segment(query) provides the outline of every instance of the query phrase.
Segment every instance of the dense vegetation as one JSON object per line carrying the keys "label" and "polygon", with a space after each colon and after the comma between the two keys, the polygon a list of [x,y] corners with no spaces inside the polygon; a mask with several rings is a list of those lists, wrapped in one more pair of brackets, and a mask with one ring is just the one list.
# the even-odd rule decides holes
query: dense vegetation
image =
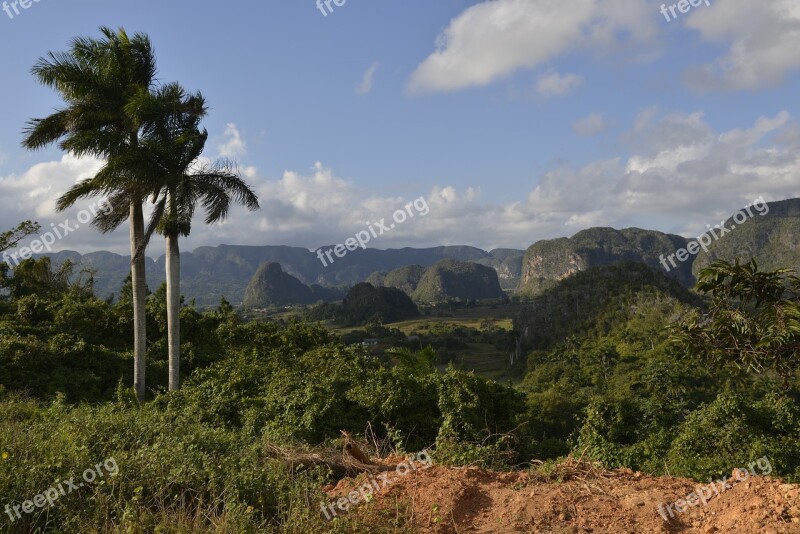
{"label": "dense vegetation", "polygon": [[[277,526],[288,521],[318,521],[317,512],[304,504],[331,473],[295,473],[279,459],[268,455],[269,445],[327,444],[343,429],[359,434],[369,424],[399,449],[417,450],[438,442],[451,458],[494,458],[493,439],[481,447],[456,445],[483,441],[491,434],[504,434],[517,426],[523,403],[522,396],[511,389],[459,371],[438,374],[427,357],[412,353],[389,368],[358,349],[346,348],[323,329],[298,324],[243,323],[225,302],[215,311],[201,314],[188,307],[182,307],[184,371],[189,377],[182,391],[166,394],[166,313],[163,287],[148,297],[152,401],[140,407],[129,393],[132,357],[125,340],[130,339],[129,287],[124,288],[115,305],[92,296],[90,277],[71,284],[69,266],[52,273],[49,259],[27,261],[2,281],[11,292],[2,304],[0,362],[3,396],[0,402],[0,449],[3,454],[0,493],[21,501],[49,487],[57,477],[79,472],[113,455],[122,475],[89,488],[52,514],[31,514],[14,527],[50,524],[59,531],[106,529],[110,523],[173,526],[173,520],[190,523],[208,515],[235,528]],[[88,515],[81,502],[89,498],[98,503]]]}
{"label": "dense vegetation", "polygon": [[394,322],[418,316],[420,311],[409,296],[401,290],[391,287],[375,287],[368,283],[360,283],[351,288],[347,293],[341,304],[327,303],[305,311],[304,317],[310,321],[329,321],[346,326],[363,326],[369,324],[379,325],[383,323]]}
{"label": "dense vegetation", "polygon": [[[596,268],[577,274],[535,300],[521,317],[519,327],[528,331],[528,370],[522,389],[527,394],[528,418],[536,457],[548,457],[576,451],[602,461],[606,466],[626,466],[652,473],[681,475],[704,479],[767,454],[781,474],[797,480],[800,475],[800,415],[797,367],[784,387],[783,376],[763,366],[764,373],[747,372],[732,360],[700,356],[706,346],[734,348],[742,337],[714,335],[717,327],[697,305],[697,300],[675,282],[638,264],[625,264]],[[727,270],[723,265],[701,275],[700,289],[710,291],[709,279],[743,288],[753,287],[753,278],[745,278],[740,270]],[[745,292],[712,301],[716,310],[742,301],[747,309],[760,306],[757,295]],[[787,346],[760,346],[763,360],[776,359]],[[796,299],[779,291],[774,296],[785,308],[797,310]],[[792,341],[782,338],[788,346],[796,341],[799,330],[792,332]],[[770,279],[785,280],[780,274],[772,274]]]}
{"label": "dense vegetation", "polygon": [[[565,308],[573,307],[575,295],[585,314],[571,333],[564,327],[561,340],[533,336],[538,347],[526,349],[528,371],[521,387],[513,388],[453,369],[437,373],[435,351],[397,349],[389,366],[356,348],[346,347],[327,330],[298,323],[243,322],[225,301],[217,310],[200,314],[188,305],[181,309],[185,382],[182,391],[166,393],[166,296],[163,286],[148,297],[150,401],[140,406],[131,392],[130,286],[123,287],[115,304],[92,295],[90,273],[70,273],[70,266],[54,270],[47,259],[25,261],[14,273],[3,271],[2,285],[9,293],[0,306],[0,384],[4,390],[0,399],[0,490],[14,505],[50,487],[57,478],[70,476],[113,456],[121,473],[66,497],[54,510],[27,515],[13,526],[23,530],[47,524],[52,531],[124,531],[129,526],[194,531],[224,527],[242,532],[323,530],[317,507],[321,486],[333,476],[327,469],[293,469],[284,451],[334,446],[340,429],[360,434],[368,427],[399,450],[433,449],[435,462],[477,463],[498,468],[575,453],[594,457],[609,465],[704,479],[766,455],[779,475],[800,479],[800,415],[797,378],[763,368],[764,374],[751,374],[734,366],[701,364],[699,353],[676,348],[681,329],[700,328],[694,298],[669,280],[632,265],[586,271],[563,285]],[[718,283],[736,278],[739,289],[749,286],[743,270],[715,275]],[[797,306],[795,298],[772,295],[784,306]],[[786,348],[765,346],[763,357]],[[782,338],[795,343],[798,335],[793,329]],[[765,324],[770,315],[755,314]],[[784,280],[780,272],[768,280]],[[343,533],[354,525],[340,524]]]}

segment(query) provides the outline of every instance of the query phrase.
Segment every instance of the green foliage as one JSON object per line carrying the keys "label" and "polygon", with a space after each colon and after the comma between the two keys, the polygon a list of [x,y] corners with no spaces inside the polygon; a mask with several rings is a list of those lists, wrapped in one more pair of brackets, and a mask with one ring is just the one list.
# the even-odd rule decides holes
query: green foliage
{"label": "green foliage", "polygon": [[509,466],[520,455],[526,455],[527,451],[519,447],[514,434],[524,422],[521,416],[524,405],[524,397],[521,393],[492,381],[486,381],[471,373],[455,370],[451,366],[439,381],[439,409],[442,414],[442,420],[436,440],[436,460],[444,463],[461,464],[477,463],[486,467]]}
{"label": "green foliage", "polygon": [[797,399],[773,392],[757,400],[753,399],[743,390],[722,392],[715,400],[689,415],[684,423],[680,426],[668,452],[667,457],[671,472],[676,475],[702,479],[714,475],[730,473],[733,467],[746,467],[751,461],[766,456],[776,471],[795,481],[800,481],[800,406]]}
{"label": "green foliage", "polygon": [[720,367],[732,364],[743,370],[759,373],[777,373],[787,387],[800,365],[800,278],[788,274],[791,270],[781,269],[771,272],[759,272],[755,259],[743,265],[738,260],[733,264],[719,260],[700,273],[697,289],[712,296],[708,313],[702,316],[698,314],[674,326],[672,340],[680,352],[687,357]]}
{"label": "green foliage", "polygon": [[23,240],[30,235],[36,234],[40,231],[41,227],[37,222],[29,221],[24,221],[17,226],[17,227],[5,232],[0,233],[0,252],[4,252],[14,248]]}
{"label": "green foliage", "polygon": [[187,531],[213,531],[214,524],[224,524],[230,532],[276,532],[290,521],[297,526],[305,524],[309,531],[321,531],[323,523],[314,504],[323,501],[324,495],[319,488],[327,480],[325,472],[296,469],[268,455],[261,440],[238,432],[202,425],[191,413],[164,411],[154,404],[141,408],[111,403],[100,407],[70,407],[58,401],[45,406],[11,396],[0,402],[0,466],[0,492],[12,506],[51,488],[57,481],[74,477],[77,484],[86,469],[104,462],[113,469],[102,468],[104,476],[61,497],[54,508],[47,510],[38,509],[14,523],[15,532],[28,532],[47,525],[47,532],[144,531],[163,531],[182,523]]}
{"label": "green foliage", "polygon": [[662,328],[680,317],[681,309],[674,306],[676,302],[691,306],[700,306],[703,302],[678,283],[641,263],[629,261],[602,267],[592,268],[575,274],[526,303],[516,322],[516,330],[522,333],[524,341],[528,347],[539,350],[545,350],[572,337],[595,336],[605,335],[629,319],[639,317],[639,309],[649,317],[636,318],[637,324],[627,328],[629,334],[646,340],[657,335]]}
{"label": "green foliage", "polygon": [[388,287],[382,287],[376,288],[366,283],[361,283],[353,287],[347,294],[342,303],[340,321],[346,325],[364,325],[371,321],[376,321],[380,323],[388,323],[418,316],[419,310],[409,297],[399,289]]}

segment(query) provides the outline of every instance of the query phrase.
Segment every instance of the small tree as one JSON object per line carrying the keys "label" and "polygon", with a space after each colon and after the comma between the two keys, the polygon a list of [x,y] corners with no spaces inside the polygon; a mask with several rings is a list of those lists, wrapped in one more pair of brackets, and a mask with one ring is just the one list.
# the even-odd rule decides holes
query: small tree
{"label": "small tree", "polygon": [[0,252],[5,252],[17,246],[23,239],[40,231],[40,226],[37,222],[29,221],[24,221],[15,228],[5,232],[0,233]]}
{"label": "small tree", "polygon": [[759,373],[777,372],[786,388],[800,364],[800,280],[788,268],[770,272],[759,272],[755,259],[742,265],[737,259],[733,264],[719,260],[700,272],[697,290],[710,296],[709,310],[672,326],[670,341],[687,356],[717,366],[732,364],[743,370]]}

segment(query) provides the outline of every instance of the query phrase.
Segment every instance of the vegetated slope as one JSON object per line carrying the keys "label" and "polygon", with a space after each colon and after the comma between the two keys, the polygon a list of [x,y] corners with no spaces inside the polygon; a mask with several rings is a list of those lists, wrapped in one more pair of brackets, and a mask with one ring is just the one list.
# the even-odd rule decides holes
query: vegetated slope
{"label": "vegetated slope", "polygon": [[353,287],[347,294],[343,300],[341,313],[346,324],[364,324],[375,317],[382,322],[393,322],[418,316],[419,310],[410,298],[403,292],[398,289],[389,287],[381,287],[377,288],[367,283],[360,283]]}
{"label": "vegetated slope", "polygon": [[494,269],[474,263],[451,260],[444,260],[426,270],[415,290],[412,297],[416,302],[425,303],[434,303],[457,299],[465,300],[476,299],[474,300],[504,298],[505,294],[500,286],[497,273]]}
{"label": "vegetated slope", "polygon": [[269,262],[261,265],[250,281],[245,291],[243,306],[247,308],[266,308],[272,306],[282,306],[292,304],[310,304],[320,300],[335,300],[342,297],[334,290],[317,286],[307,286],[291,275],[284,272],[279,263]]}
{"label": "vegetated slope", "polygon": [[[515,326],[522,340],[534,348],[543,350],[572,336],[586,335],[591,330],[610,328],[617,322],[623,321],[636,311],[636,301],[644,295],[650,299],[673,299],[686,304],[701,306],[702,300],[674,280],[640,262],[623,261],[614,264],[591,268],[578,272],[532,299],[521,311]],[[598,324],[597,318],[602,314],[606,315],[602,324]]]}
{"label": "vegetated slope", "polygon": [[[663,269],[659,263],[660,256],[672,254],[678,249],[685,247],[689,240],[680,236],[635,228],[616,230],[612,228],[591,228],[577,233],[571,238],[562,238],[537,242],[528,249],[523,262],[519,290],[522,295],[536,295],[571,275],[589,268],[630,260],[642,262],[656,269]],[[667,274],[687,286],[695,284],[690,262],[684,262]]]}
{"label": "vegetated slope", "polygon": [[398,268],[387,273],[380,272],[374,273],[367,279],[367,282],[372,284],[376,287],[393,287],[399,289],[409,295],[412,295],[426,271],[425,267],[418,265],[409,265]]}
{"label": "vegetated slope", "polygon": [[800,198],[768,203],[769,211],[762,217],[755,208],[750,208],[754,215],[741,225],[729,218],[725,226],[731,230],[719,239],[712,241],[708,252],[700,251],[693,264],[693,271],[695,275],[716,260],[724,260],[732,262],[739,257],[744,263],[755,257],[760,270],[773,270],[786,267],[800,271]]}

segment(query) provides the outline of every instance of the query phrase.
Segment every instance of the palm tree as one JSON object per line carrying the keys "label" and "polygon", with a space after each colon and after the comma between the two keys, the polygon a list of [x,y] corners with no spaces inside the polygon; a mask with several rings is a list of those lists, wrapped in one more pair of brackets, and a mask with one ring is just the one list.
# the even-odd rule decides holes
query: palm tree
{"label": "palm tree", "polygon": [[227,215],[233,202],[239,203],[251,210],[259,209],[258,197],[241,178],[232,164],[225,162],[213,165],[198,163],[208,136],[207,130],[200,130],[199,124],[206,112],[205,101],[201,94],[187,95],[178,84],[170,84],[151,96],[150,103],[142,107],[148,128],[142,144],[144,163],[155,166],[158,177],[154,182],[156,189],[151,192],[155,206],[145,236],[146,242],[155,231],[165,236],[166,250],[167,312],[169,359],[169,391],[179,390],[180,380],[180,263],[179,238],[190,234],[192,221],[198,204],[202,205],[206,212],[205,223],[212,224],[223,220]]}
{"label": "palm tree", "polygon": [[[138,400],[143,403],[145,396],[145,353],[146,349],[145,326],[145,263],[143,254],[136,254],[145,247],[142,203],[146,194],[145,177],[127,165],[139,143],[142,125],[131,110],[136,108],[136,102],[149,94],[155,82],[156,64],[150,40],[145,34],[135,34],[131,39],[123,29],[116,31],[104,27],[99,30],[104,37],[97,39],[82,37],[73,40],[69,52],[51,53],[37,62],[31,71],[41,83],[56,90],[67,104],[46,118],[30,120],[26,128],[23,146],[32,150],[39,149],[58,141],[61,149],[78,157],[93,156],[107,160],[106,166],[94,177],[79,183],[58,200],[57,210],[65,210],[81,198],[107,194],[114,210],[116,227],[126,219],[130,220],[131,265],[134,317],[134,384]],[[102,232],[109,229],[95,224]]]}

